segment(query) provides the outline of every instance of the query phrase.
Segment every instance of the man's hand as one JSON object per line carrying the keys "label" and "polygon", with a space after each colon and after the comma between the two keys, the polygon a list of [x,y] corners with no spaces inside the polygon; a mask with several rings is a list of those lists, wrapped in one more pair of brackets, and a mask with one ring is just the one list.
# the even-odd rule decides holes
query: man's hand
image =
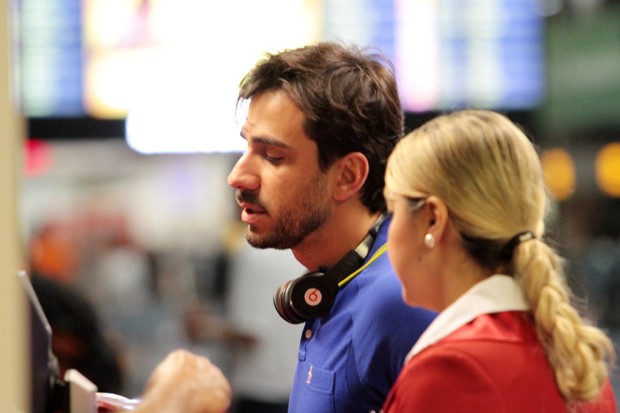
{"label": "man's hand", "polygon": [[143,396],[143,401],[134,413],[225,413],[231,403],[231,388],[221,370],[204,357],[196,355],[184,350],[176,350],[168,355],[155,369],[148,380]]}

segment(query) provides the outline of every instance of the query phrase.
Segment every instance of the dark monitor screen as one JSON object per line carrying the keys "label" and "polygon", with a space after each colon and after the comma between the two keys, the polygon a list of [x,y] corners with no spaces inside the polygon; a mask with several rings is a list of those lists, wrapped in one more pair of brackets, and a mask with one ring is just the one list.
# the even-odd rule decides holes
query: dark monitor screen
{"label": "dark monitor screen", "polygon": [[50,402],[51,387],[54,380],[59,375],[56,359],[52,352],[52,333],[51,328],[33,288],[29,277],[25,271],[19,271],[18,274],[28,299],[28,309],[30,324],[30,347],[31,369],[31,413],[48,413],[48,406]]}

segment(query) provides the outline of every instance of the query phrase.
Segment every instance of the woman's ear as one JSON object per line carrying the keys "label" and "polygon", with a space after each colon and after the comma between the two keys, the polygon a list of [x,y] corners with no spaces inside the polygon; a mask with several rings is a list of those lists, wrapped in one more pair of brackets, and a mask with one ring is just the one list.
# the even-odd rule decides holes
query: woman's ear
{"label": "woman's ear", "polygon": [[444,234],[449,221],[449,215],[447,206],[441,199],[435,196],[429,196],[426,200],[426,208],[428,212],[428,218],[426,234],[430,234],[434,239],[436,244],[439,242]]}
{"label": "woman's ear", "polygon": [[337,174],[334,195],[334,199],[340,201],[345,201],[358,193],[366,181],[369,169],[369,164],[367,159],[361,152],[352,152],[339,159],[334,166],[335,172]]}

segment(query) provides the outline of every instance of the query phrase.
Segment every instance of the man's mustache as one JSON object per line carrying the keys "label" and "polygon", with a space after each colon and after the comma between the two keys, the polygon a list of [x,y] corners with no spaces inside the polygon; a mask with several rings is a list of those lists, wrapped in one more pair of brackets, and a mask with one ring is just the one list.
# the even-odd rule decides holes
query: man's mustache
{"label": "man's mustache", "polygon": [[237,190],[235,194],[236,201],[240,204],[245,203],[250,204],[257,207],[264,208],[258,198],[258,193],[251,191],[245,191]]}

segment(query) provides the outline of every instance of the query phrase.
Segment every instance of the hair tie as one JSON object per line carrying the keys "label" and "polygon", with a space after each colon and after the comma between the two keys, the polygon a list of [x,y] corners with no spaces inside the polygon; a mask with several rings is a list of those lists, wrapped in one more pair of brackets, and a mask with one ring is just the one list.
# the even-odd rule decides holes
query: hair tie
{"label": "hair tie", "polygon": [[505,258],[509,259],[512,257],[514,250],[519,243],[533,239],[537,239],[534,233],[530,231],[525,231],[520,233],[519,233],[512,237],[506,244],[502,249],[501,253]]}

